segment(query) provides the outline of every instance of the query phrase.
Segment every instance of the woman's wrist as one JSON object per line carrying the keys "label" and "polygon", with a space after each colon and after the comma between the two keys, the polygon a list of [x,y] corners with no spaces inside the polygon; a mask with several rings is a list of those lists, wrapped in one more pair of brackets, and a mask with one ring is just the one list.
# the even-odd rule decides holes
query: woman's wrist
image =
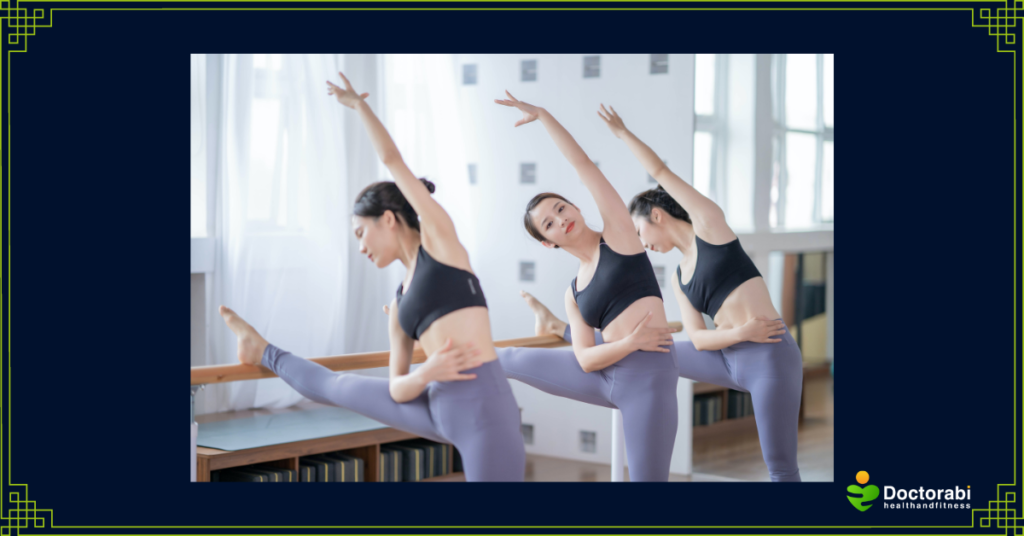
{"label": "woman's wrist", "polygon": [[748,341],[750,337],[744,325],[733,328],[733,339],[735,344]]}
{"label": "woman's wrist", "polygon": [[610,344],[618,346],[620,351],[628,354],[640,350],[640,344],[636,342],[634,334],[632,334],[620,340]]}
{"label": "woman's wrist", "polygon": [[411,382],[414,382],[415,386],[420,389],[425,389],[428,384],[432,381],[429,376],[431,369],[429,366],[421,366],[415,370],[411,372],[408,376]]}

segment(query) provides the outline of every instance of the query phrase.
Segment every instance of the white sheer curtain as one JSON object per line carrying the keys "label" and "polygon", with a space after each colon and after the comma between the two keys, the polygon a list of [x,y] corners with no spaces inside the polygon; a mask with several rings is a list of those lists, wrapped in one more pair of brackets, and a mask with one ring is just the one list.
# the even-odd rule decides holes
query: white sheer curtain
{"label": "white sheer curtain", "polygon": [[[476,209],[470,205],[467,164],[463,151],[462,131],[457,113],[454,58],[450,55],[345,55],[345,73],[357,90],[371,92],[368,102],[388,128],[406,163],[416,176],[430,179],[437,187],[434,196],[452,217],[461,241],[472,257],[475,250],[475,236],[472,224]],[[396,261],[387,270],[378,270],[361,258],[354,258],[350,264],[349,311],[346,348],[349,353],[388,349],[387,318],[381,313],[381,306],[390,303],[405,273],[404,267]],[[349,168],[352,178],[350,192],[353,197],[367,184],[376,180],[394,180],[375,153],[363,126],[354,116],[345,127],[350,157]],[[385,368],[360,371],[366,375],[388,376]]]}
{"label": "white sheer curtain", "polygon": [[[350,249],[350,214],[343,121],[345,109],[326,93],[324,79],[335,78],[342,67],[340,55],[226,55],[223,59],[219,188],[217,204],[217,260],[209,309],[212,363],[236,363],[236,340],[217,315],[217,307],[222,303],[234,309],[272,343],[304,357],[344,354],[345,303]],[[204,398],[201,413],[258,407],[285,407],[304,399],[279,379],[212,385]]]}
{"label": "white sheer curtain", "polygon": [[190,190],[191,204],[190,208],[191,222],[191,237],[205,237],[207,233],[207,222],[206,175],[207,163],[206,116],[207,112],[206,99],[206,54],[191,54],[190,59],[191,102],[190,135]]}
{"label": "white sheer curtain", "polygon": [[[357,245],[351,234],[350,214],[355,195],[370,182],[392,179],[380,163],[357,116],[326,94],[324,79],[337,80],[337,71],[343,70],[358,90],[371,93],[368,101],[385,122],[413,172],[438,184],[436,196],[455,221],[461,240],[472,256],[475,246],[469,202],[468,176],[456,106],[455,67],[452,56],[301,55],[223,55],[219,100],[210,110],[219,110],[218,172],[214,232],[217,239],[215,268],[208,306],[208,364],[236,363],[237,341],[218,316],[220,303],[235,309],[271,343],[304,357],[388,349],[387,323],[380,306],[389,303],[405,271],[399,263],[380,271],[354,252]],[[290,406],[304,399],[280,379],[214,384],[197,397],[197,413]],[[386,376],[386,368],[363,373]]]}
{"label": "white sheer curtain", "polygon": [[416,175],[431,180],[436,186],[435,198],[445,209],[453,220],[461,242],[473,258],[476,248],[476,208],[471,202],[467,162],[464,152],[464,142],[459,113],[456,68],[454,55],[386,55],[384,61],[384,98],[386,123],[407,164]]}

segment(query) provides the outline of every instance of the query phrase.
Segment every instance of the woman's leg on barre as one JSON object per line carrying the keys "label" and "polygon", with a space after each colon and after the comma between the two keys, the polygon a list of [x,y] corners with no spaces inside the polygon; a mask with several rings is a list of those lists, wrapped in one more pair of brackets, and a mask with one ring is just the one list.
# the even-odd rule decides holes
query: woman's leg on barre
{"label": "woman's leg on barre", "polygon": [[316,363],[282,350],[268,343],[248,324],[230,309],[222,306],[220,311],[230,329],[238,336],[239,360],[245,364],[260,364],[271,370],[302,395],[314,401],[346,408],[395,428],[401,429],[435,441],[448,442],[439,436],[431,418],[426,391],[412,401],[399,404],[391,398],[388,379],[362,376],[357,374],[336,372]]}
{"label": "woman's leg on barre", "polygon": [[567,323],[562,321],[537,299],[525,291],[519,292],[535,315],[535,332],[536,336],[549,335],[561,336],[567,327]]}
{"label": "woman's leg on barre", "polygon": [[385,424],[435,441],[448,442],[438,434],[430,412],[428,394],[426,390],[410,402],[397,403],[390,395],[388,379],[332,371],[323,366],[280,349],[271,344],[266,349],[261,364],[271,370],[302,395],[315,401],[345,408],[356,412]]}
{"label": "woman's leg on barre", "polygon": [[511,347],[496,349],[500,364],[507,378],[517,380],[550,394],[604,407],[615,408],[609,399],[611,386],[606,376],[599,371],[590,373],[584,372],[571,348],[535,348]]}

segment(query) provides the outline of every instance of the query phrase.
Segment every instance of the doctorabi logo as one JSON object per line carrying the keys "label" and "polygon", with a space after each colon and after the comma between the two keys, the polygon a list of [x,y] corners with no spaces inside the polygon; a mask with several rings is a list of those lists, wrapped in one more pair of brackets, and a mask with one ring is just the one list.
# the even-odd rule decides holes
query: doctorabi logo
{"label": "doctorabi logo", "polygon": [[861,485],[851,485],[847,487],[848,493],[857,495],[848,495],[848,499],[853,506],[862,512],[868,510],[873,505],[869,504],[865,505],[864,503],[868,503],[878,498],[880,493],[878,487],[874,485],[860,486],[867,484],[869,480],[869,474],[865,471],[859,471],[856,476],[856,480]]}

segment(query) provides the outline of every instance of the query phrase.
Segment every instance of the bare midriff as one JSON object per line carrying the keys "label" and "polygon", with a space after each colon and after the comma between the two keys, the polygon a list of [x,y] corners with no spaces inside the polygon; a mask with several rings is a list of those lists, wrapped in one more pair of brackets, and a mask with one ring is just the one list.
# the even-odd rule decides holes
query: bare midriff
{"label": "bare midriff", "polygon": [[450,337],[453,348],[471,342],[475,348],[482,351],[478,358],[481,362],[488,362],[497,359],[491,334],[488,308],[480,306],[474,306],[456,310],[437,319],[421,334],[419,341],[422,348],[428,356],[442,347]]}
{"label": "bare midriff", "polygon": [[717,312],[713,320],[717,329],[728,329],[741,326],[751,319],[757,316],[763,316],[773,320],[781,317],[774,307],[766,285],[762,277],[756,277],[748,280],[737,287],[730,293]]}
{"label": "bare midriff", "polygon": [[605,342],[613,342],[623,339],[631,334],[639,323],[644,319],[649,312],[654,313],[647,325],[653,328],[661,328],[668,327],[667,317],[665,312],[663,300],[656,296],[646,296],[635,301],[614,319],[601,333]]}

